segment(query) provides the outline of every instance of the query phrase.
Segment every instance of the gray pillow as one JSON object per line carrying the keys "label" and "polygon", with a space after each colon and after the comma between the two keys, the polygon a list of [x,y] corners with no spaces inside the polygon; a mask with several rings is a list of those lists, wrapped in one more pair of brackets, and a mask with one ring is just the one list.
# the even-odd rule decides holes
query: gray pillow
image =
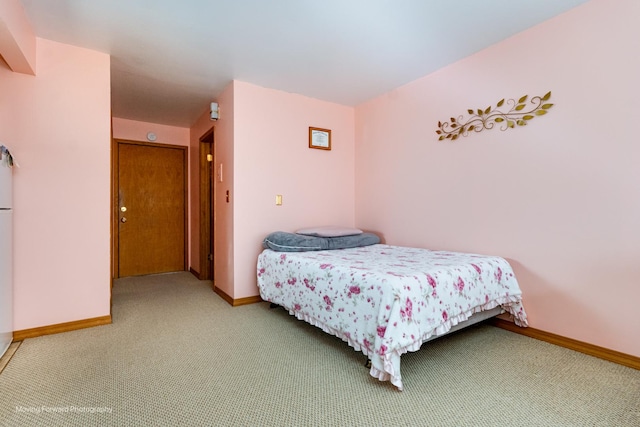
{"label": "gray pillow", "polygon": [[263,241],[263,247],[281,252],[297,252],[340,249],[367,246],[380,243],[380,239],[377,235],[370,233],[364,233],[356,235],[332,237],[326,237],[310,236],[286,232],[278,231],[269,234]]}
{"label": "gray pillow", "polygon": [[297,234],[301,234],[305,235],[323,237],[336,237],[354,235],[363,233],[363,231],[359,229],[351,227],[331,226],[323,226],[321,227],[317,227],[301,229],[296,231]]}

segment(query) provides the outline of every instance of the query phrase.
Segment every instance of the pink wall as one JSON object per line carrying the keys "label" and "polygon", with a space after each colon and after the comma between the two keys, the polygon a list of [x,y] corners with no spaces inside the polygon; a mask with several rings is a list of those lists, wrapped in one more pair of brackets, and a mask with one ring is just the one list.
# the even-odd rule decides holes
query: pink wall
{"label": "pink wall", "polygon": [[[532,327],[640,357],[640,324],[636,304],[640,297],[640,247],[639,148],[634,123],[640,112],[637,100],[640,59],[633,55],[640,32],[636,19],[640,14],[640,1],[628,0],[615,1],[615,7],[605,0],[594,0],[439,71],[356,107],[356,224],[382,232],[388,243],[394,244],[501,255],[512,263],[523,290]],[[546,116],[535,118],[528,126],[503,132],[494,129],[449,142],[437,142],[437,121],[460,115],[468,118],[467,110],[494,106],[502,98],[518,98],[523,95],[541,95],[553,90],[550,102],[555,104]]]}
{"label": "pink wall", "polygon": [[[197,153],[200,138],[213,124],[214,128],[215,170],[223,164],[223,181],[215,181],[215,227],[214,250],[216,287],[236,300],[257,295],[255,265],[264,236],[275,230],[294,231],[298,228],[316,225],[354,225],[354,120],[352,108],[266,88],[234,80],[218,98],[221,113],[219,121],[211,122],[206,111],[191,129],[191,152]],[[308,148],[308,126],[332,129],[332,151],[313,150]],[[192,215],[192,266],[198,266],[199,225],[197,215]],[[199,202],[197,192],[197,173],[193,172],[192,212],[197,212]],[[283,194],[283,206],[275,206],[276,194]],[[230,191],[230,202],[226,202],[226,190]],[[191,162],[198,162],[196,154]]]}
{"label": "pink wall", "polygon": [[214,259],[215,269],[214,273],[215,285],[229,296],[234,296],[234,261],[234,197],[227,203],[225,194],[227,190],[233,195],[234,177],[235,99],[235,90],[236,82],[231,82],[217,99],[220,106],[220,117],[216,124],[214,138],[216,171],[222,163],[222,182],[218,179],[214,184],[215,198],[215,220]]}
{"label": "pink wall", "polygon": [[[231,172],[234,181],[223,183],[225,189],[230,188],[233,208],[234,275],[233,298],[240,298],[257,295],[255,266],[263,238],[272,230],[293,231],[299,228],[320,225],[354,225],[354,109],[298,95],[260,87],[247,83],[235,81],[233,85],[233,168],[225,167],[225,181]],[[308,148],[308,126],[332,129],[332,151],[327,151]],[[283,196],[283,206],[275,206],[275,197],[278,193]],[[221,99],[222,118],[228,110]]]}
{"label": "pink wall", "polygon": [[162,143],[185,146],[189,145],[190,132],[189,128],[185,128],[145,122],[113,117],[112,121],[113,125],[113,135],[114,139],[121,139],[137,141],[143,141],[148,142],[147,133],[152,131],[157,136],[157,140],[153,143]]}
{"label": "pink wall", "polygon": [[36,76],[12,72],[0,61],[0,140],[11,148],[20,166],[14,169],[14,328],[19,330],[110,315],[110,232],[109,211],[110,187],[110,55],[36,38]]}
{"label": "pink wall", "polygon": [[[224,181],[216,183],[216,286],[235,299],[256,295],[255,264],[262,238],[269,232],[323,224],[354,225],[379,232],[388,243],[502,255],[513,264],[523,289],[532,327],[640,357],[640,320],[635,314],[640,292],[635,280],[640,274],[640,200],[637,196],[639,177],[633,121],[640,111],[635,99],[640,62],[633,54],[640,32],[635,22],[640,13],[640,2],[620,0],[613,7],[603,0],[594,0],[444,69],[388,93],[354,109],[236,81],[217,99],[221,106],[221,119],[215,123],[215,163],[224,165]],[[10,42],[18,45],[18,60],[38,65],[35,76],[14,73],[0,60],[0,141],[9,146],[21,165],[14,173],[15,233],[15,326],[17,330],[109,315],[110,76],[108,55],[41,39],[32,44],[17,14],[1,9],[0,50],[5,56]],[[501,99],[543,94],[552,89],[554,109],[525,128],[487,131],[449,143],[436,142],[436,123],[472,108],[485,108]],[[211,124],[206,111],[190,130],[114,118],[114,138],[145,140],[149,129],[159,135],[158,141],[190,146],[190,162],[196,165],[198,139]],[[332,128],[333,148],[330,152],[306,148],[308,126]],[[197,169],[191,168],[192,267],[197,265]],[[283,194],[284,206],[274,206],[275,194]],[[224,201],[225,190],[231,191],[231,203]]]}

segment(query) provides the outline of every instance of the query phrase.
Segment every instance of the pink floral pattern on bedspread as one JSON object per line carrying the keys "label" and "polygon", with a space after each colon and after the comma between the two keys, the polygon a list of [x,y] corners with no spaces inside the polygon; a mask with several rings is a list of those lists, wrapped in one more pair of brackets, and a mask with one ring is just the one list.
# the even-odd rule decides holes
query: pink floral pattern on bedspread
{"label": "pink floral pattern on bedspread", "polygon": [[382,381],[389,381],[401,390],[400,356],[406,352],[418,350],[424,340],[434,335],[440,335],[477,312],[490,309],[499,305],[512,315],[518,326],[527,326],[526,314],[521,303],[521,292],[511,267],[505,259],[498,257],[394,246],[380,244],[364,247],[338,250],[303,252],[276,252],[266,248],[258,257],[257,270],[258,284],[262,299],[284,306],[294,316],[343,339],[352,347],[368,356],[372,363],[370,374]]}

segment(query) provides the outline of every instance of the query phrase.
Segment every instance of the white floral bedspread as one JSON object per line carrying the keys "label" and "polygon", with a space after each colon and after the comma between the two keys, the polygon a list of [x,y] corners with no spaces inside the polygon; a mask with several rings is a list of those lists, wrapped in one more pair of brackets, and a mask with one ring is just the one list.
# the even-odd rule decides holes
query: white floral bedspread
{"label": "white floral bedspread", "polygon": [[257,264],[258,285],[262,299],[283,306],[294,316],[345,340],[352,347],[368,356],[372,363],[370,374],[382,381],[389,381],[401,390],[400,358],[402,354],[419,349],[423,341],[433,335],[440,335],[477,312],[501,306],[512,315],[517,325],[527,326],[526,314],[521,303],[521,292],[511,267],[505,259],[498,257],[384,245],[380,244],[360,248],[306,252],[276,252],[266,248],[259,256]]}

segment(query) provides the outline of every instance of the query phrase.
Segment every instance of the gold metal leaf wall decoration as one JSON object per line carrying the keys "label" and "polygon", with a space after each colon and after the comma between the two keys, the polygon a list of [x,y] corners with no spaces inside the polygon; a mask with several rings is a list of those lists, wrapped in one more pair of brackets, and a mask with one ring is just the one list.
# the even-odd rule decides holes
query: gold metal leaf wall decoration
{"label": "gold metal leaf wall decoration", "polygon": [[[492,129],[497,124],[502,131],[519,126],[524,126],[537,116],[545,115],[554,104],[546,102],[551,98],[551,91],[543,96],[533,96],[527,104],[528,95],[524,95],[517,100],[513,99],[506,100],[502,99],[497,103],[495,109],[490,106],[484,109],[468,109],[468,114],[472,115],[466,122],[462,122],[462,115],[457,118],[451,117],[449,122],[438,122],[438,130],[435,131],[439,136],[438,140],[455,140],[459,137],[466,136],[471,132],[480,132],[486,129]],[[508,111],[504,112],[507,107]]]}

